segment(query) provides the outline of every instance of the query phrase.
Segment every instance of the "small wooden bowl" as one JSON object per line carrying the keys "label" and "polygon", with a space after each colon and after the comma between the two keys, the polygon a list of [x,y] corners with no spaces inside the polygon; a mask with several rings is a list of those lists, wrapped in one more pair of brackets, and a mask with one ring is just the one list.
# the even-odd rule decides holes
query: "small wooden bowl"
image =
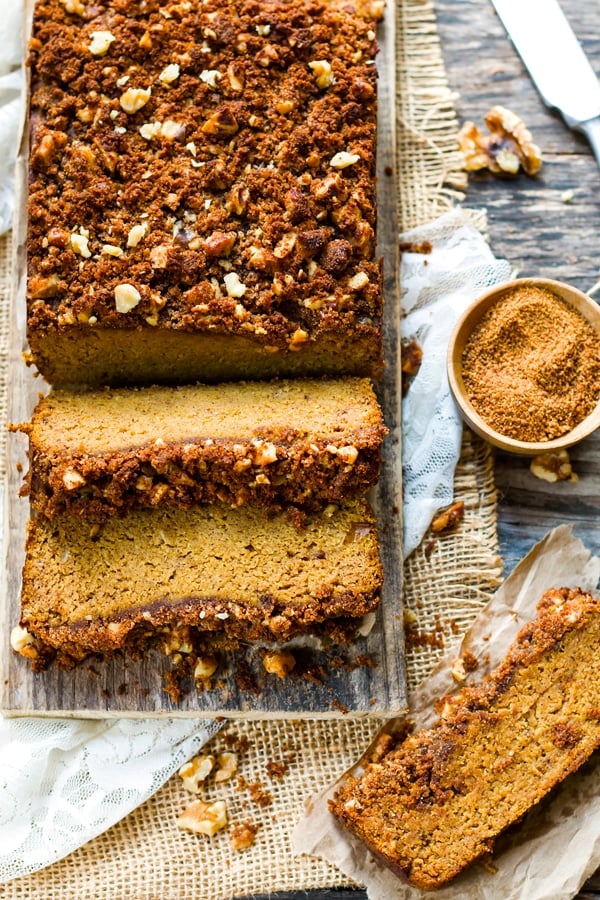
{"label": "small wooden bowl", "polygon": [[564,283],[545,278],[531,278],[514,280],[493,288],[484,293],[466,310],[457,323],[450,339],[447,359],[448,377],[451,390],[463,418],[473,431],[493,445],[505,451],[516,454],[530,456],[551,452],[566,448],[586,438],[600,426],[600,401],[591,413],[570,431],[553,440],[538,442],[519,441],[493,430],[475,410],[466,395],[462,373],[462,357],[465,346],[471,334],[489,308],[516,288],[530,286],[548,289],[576,308],[590,323],[600,337],[600,305],[580,291]]}

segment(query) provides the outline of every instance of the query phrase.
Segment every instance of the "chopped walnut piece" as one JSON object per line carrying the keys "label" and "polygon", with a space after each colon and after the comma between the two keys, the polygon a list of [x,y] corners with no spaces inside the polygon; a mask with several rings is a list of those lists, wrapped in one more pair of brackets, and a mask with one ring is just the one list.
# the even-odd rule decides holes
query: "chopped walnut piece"
{"label": "chopped walnut piece", "polygon": [[185,125],[172,120],[168,120],[160,125],[160,136],[168,140],[175,140],[183,137],[185,133]]}
{"label": "chopped walnut piece", "polygon": [[177,771],[186,790],[195,794],[199,794],[203,783],[214,768],[215,762],[214,756],[210,755],[199,755],[186,763]]}
{"label": "chopped walnut piece", "polygon": [[308,340],[309,336],[305,330],[301,328],[297,328],[292,335],[289,342],[291,350],[299,349]]}
{"label": "chopped walnut piece", "polygon": [[31,277],[29,286],[32,299],[44,299],[56,296],[59,291],[60,278],[55,274],[46,277],[38,276]]}
{"label": "chopped walnut piece", "polygon": [[413,340],[407,340],[402,342],[401,351],[402,362],[401,367],[403,373],[413,376],[417,374],[421,366],[423,353],[421,348],[417,341]]}
{"label": "chopped walnut piece", "polygon": [[110,31],[102,30],[98,30],[90,33],[91,41],[89,47],[90,52],[95,56],[104,56],[108,51],[111,45],[115,40],[114,36]]}
{"label": "chopped walnut piece", "polygon": [[224,277],[224,283],[228,296],[236,298],[242,297],[246,292],[247,288],[245,284],[241,282],[238,275],[234,272],[229,272]]}
{"label": "chopped walnut piece", "polygon": [[140,127],[139,131],[142,137],[146,140],[151,140],[159,135],[161,131],[162,126],[160,122],[156,121],[151,123],[145,123]]}
{"label": "chopped walnut piece", "polygon": [[284,678],[294,669],[296,662],[295,658],[291,652],[280,650],[273,650],[265,653],[262,660],[264,668],[267,673],[276,675],[280,678]]}
{"label": "chopped walnut piece", "polygon": [[217,80],[221,78],[221,74],[219,70],[202,70],[200,73],[200,80],[205,83],[209,85],[211,88],[216,89],[218,85],[217,84]]}
{"label": "chopped walnut piece", "polygon": [[244,72],[237,62],[233,62],[228,65],[227,74],[231,89],[238,92],[243,90],[244,86]]}
{"label": "chopped walnut piece", "polygon": [[151,50],[153,45],[151,33],[147,30],[146,30],[140,39],[138,43],[139,47],[145,50]]}
{"label": "chopped walnut piece", "polygon": [[221,107],[206,120],[201,129],[205,134],[222,135],[226,136],[235,134],[239,128],[237,120],[231,111],[225,107]]}
{"label": "chopped walnut piece", "polygon": [[296,243],[297,236],[295,232],[291,231],[284,235],[273,249],[273,255],[279,259],[283,259],[291,253]]}
{"label": "chopped walnut piece", "polygon": [[259,826],[247,822],[241,824],[233,827],[230,833],[229,839],[233,850],[240,851],[247,849],[254,843]]}
{"label": "chopped walnut piece", "polygon": [[431,525],[431,530],[435,533],[447,532],[456,527],[464,519],[464,501],[458,501],[435,517]]}
{"label": "chopped walnut piece", "polygon": [[198,833],[212,836],[227,826],[227,811],[225,801],[216,801],[212,803],[198,800],[188,806],[180,815],[177,820],[178,827]]}
{"label": "chopped walnut piece", "polygon": [[146,105],[151,95],[151,88],[146,89],[138,88],[128,88],[121,96],[119,100],[121,106],[124,111],[129,114],[134,114]]}
{"label": "chopped walnut piece", "polygon": [[63,474],[62,479],[65,488],[70,491],[81,487],[86,484],[86,478],[73,468],[67,468]]}
{"label": "chopped walnut piece", "polygon": [[350,278],[348,282],[347,287],[351,290],[357,291],[362,289],[367,286],[369,282],[369,278],[365,271],[360,271]]}
{"label": "chopped walnut piece", "polygon": [[276,47],[271,44],[267,44],[256,54],[255,59],[258,64],[264,67],[268,67],[271,63],[279,60],[279,55]]}
{"label": "chopped walnut piece", "polygon": [[385,0],[360,0],[357,4],[357,13],[365,18],[365,19],[379,21],[383,18],[385,7]]}
{"label": "chopped walnut piece", "polygon": [[61,0],[61,2],[64,7],[66,12],[72,14],[83,16],[85,12],[85,5],[79,0]]}
{"label": "chopped walnut piece", "polygon": [[229,192],[226,199],[225,204],[226,209],[239,215],[243,214],[246,208],[250,195],[248,188],[240,185],[234,185]]}
{"label": "chopped walnut piece", "polygon": [[328,60],[313,60],[308,63],[309,67],[313,70],[317,86],[323,90],[333,84],[335,80],[333,74],[331,64]]}
{"label": "chopped walnut piece", "polygon": [[578,475],[573,470],[571,464],[569,455],[566,449],[556,451],[538,455],[533,458],[530,464],[530,470],[533,475],[539,479],[551,483],[556,483],[560,481],[579,481]]}
{"label": "chopped walnut piece", "polygon": [[346,445],[335,449],[336,453],[347,465],[352,466],[356,461],[358,457],[358,449],[352,445]]}
{"label": "chopped walnut piece", "polygon": [[180,75],[180,65],[173,63],[166,66],[161,72],[158,77],[161,82],[165,84],[169,84],[172,83],[178,79]]}
{"label": "chopped walnut piece", "polygon": [[346,151],[340,151],[333,156],[330,161],[330,166],[337,169],[342,169],[354,164],[360,159],[360,155]]}
{"label": "chopped walnut piece", "polygon": [[231,779],[236,772],[238,767],[238,757],[236,753],[228,751],[226,751],[219,754],[217,758],[218,769],[215,773],[215,782],[221,782]]}
{"label": "chopped walnut piece", "polygon": [[345,191],[342,176],[336,172],[331,172],[322,179],[315,179],[311,184],[311,193],[319,200],[323,200],[332,198],[336,196],[344,196]]}
{"label": "chopped walnut piece", "polygon": [[260,439],[254,439],[252,443],[254,447],[253,461],[256,466],[267,466],[277,461],[277,450],[276,445],[270,442],[266,442]]}
{"label": "chopped walnut piece", "polygon": [[521,167],[527,175],[535,175],[542,167],[542,158],[540,149],[532,140],[532,136],[522,120],[514,113],[504,107],[496,106],[489,111],[484,120],[490,132],[489,136],[485,137],[473,122],[465,122],[459,133],[459,145],[464,157],[467,171],[476,171],[488,168],[494,174],[516,175]]}
{"label": "chopped walnut piece", "polygon": [[59,132],[45,133],[37,146],[32,149],[31,161],[33,166],[45,170],[52,166],[59,158],[67,141],[67,136]]}
{"label": "chopped walnut piece", "polygon": [[207,654],[197,659],[194,671],[194,678],[199,680],[209,678],[214,674],[218,667],[218,660],[213,656]]}
{"label": "chopped walnut piece", "polygon": [[457,657],[452,661],[451,666],[451,672],[453,679],[459,683],[463,682],[466,678],[466,670],[464,662],[461,657]]}
{"label": "chopped walnut piece", "polygon": [[20,653],[34,642],[33,636],[24,628],[18,625],[12,628],[10,635],[10,644],[13,650]]}
{"label": "chopped walnut piece", "polygon": [[159,269],[166,268],[168,263],[168,249],[167,245],[161,244],[151,249],[150,254],[150,260],[153,267]]}
{"label": "chopped walnut piece", "polygon": [[294,107],[294,101],[290,99],[283,99],[275,102],[275,110],[281,114],[286,114],[292,111]]}
{"label": "chopped walnut piece", "polygon": [[228,232],[216,231],[207,237],[204,243],[204,247],[207,257],[221,257],[228,256],[233,248],[237,236],[235,232]]}
{"label": "chopped walnut piece", "polygon": [[75,233],[70,236],[70,246],[73,251],[85,259],[88,259],[92,256],[88,246],[88,236],[80,233]]}
{"label": "chopped walnut piece", "polygon": [[128,233],[127,244],[127,248],[135,248],[146,235],[148,228],[147,224],[143,223],[132,226]]}
{"label": "chopped walnut piece", "polygon": [[122,256],[124,252],[121,248],[115,245],[109,244],[104,244],[102,248],[102,252],[107,255],[112,256],[118,258]]}
{"label": "chopped walnut piece", "polygon": [[153,485],[153,478],[148,475],[140,475],[137,479],[135,483],[135,488],[139,491],[147,491],[151,489]]}
{"label": "chopped walnut piece", "polygon": [[117,284],[114,290],[115,302],[116,308],[119,313],[128,313],[137,306],[141,299],[141,293],[131,284],[127,283]]}

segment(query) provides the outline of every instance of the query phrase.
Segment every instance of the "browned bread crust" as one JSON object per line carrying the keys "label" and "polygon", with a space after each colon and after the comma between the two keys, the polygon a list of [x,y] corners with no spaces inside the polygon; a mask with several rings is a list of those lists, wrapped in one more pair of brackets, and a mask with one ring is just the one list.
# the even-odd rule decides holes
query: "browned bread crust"
{"label": "browned bread crust", "polygon": [[235,506],[250,503],[278,510],[292,507],[298,515],[365,492],[378,478],[381,460],[381,446],[386,429],[369,379],[350,378],[335,380],[307,380],[172,387],[155,386],[139,390],[127,388],[77,393],[56,389],[38,403],[31,422],[18,427],[28,433],[30,466],[25,489],[34,510],[51,518],[66,512],[99,522],[133,508],[165,506],[189,508],[202,503],[224,502]]}
{"label": "browned bread crust", "polygon": [[23,655],[33,658],[36,665],[58,650],[63,660],[81,658],[90,652],[108,653],[121,648],[140,650],[168,632],[186,629],[200,633],[214,631],[246,640],[287,640],[295,635],[316,633],[340,620],[356,619],[378,607],[382,576],[375,519],[366,501],[358,498],[310,518],[299,531],[285,514],[270,517],[249,505],[235,509],[219,504],[191,510],[165,509],[130,511],[125,518],[112,517],[98,530],[67,514],[51,522],[42,516],[30,521],[23,575],[21,627],[30,635],[22,640]]}
{"label": "browned bread crust", "polygon": [[523,627],[501,666],[479,683],[441,701],[441,718],[432,726],[398,741],[386,735],[377,751],[377,760],[368,765],[363,775],[347,779],[329,806],[333,812],[383,863],[418,887],[431,890],[446,883],[484,853],[492,850],[498,834],[514,823],[568,775],[576,770],[600,745],[600,601],[588,593],[564,588],[548,590],[539,602],[537,619]]}
{"label": "browned bread crust", "polygon": [[51,384],[185,382],[289,375],[346,373],[378,376],[381,370],[381,271],[375,256],[375,142],[376,124],[375,17],[381,13],[382,3],[332,3],[315,0],[146,1],[130,0],[41,0],[36,4],[29,60],[31,71],[31,135],[28,234],[28,336],[34,363]]}

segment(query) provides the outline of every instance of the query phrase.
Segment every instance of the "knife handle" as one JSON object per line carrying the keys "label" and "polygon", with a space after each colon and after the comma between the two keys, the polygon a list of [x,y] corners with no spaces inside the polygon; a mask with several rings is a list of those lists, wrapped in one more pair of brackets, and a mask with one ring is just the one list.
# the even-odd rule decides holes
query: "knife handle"
{"label": "knife handle", "polygon": [[600,168],[600,116],[583,122],[578,124],[578,128],[585,133],[591,146],[597,162]]}

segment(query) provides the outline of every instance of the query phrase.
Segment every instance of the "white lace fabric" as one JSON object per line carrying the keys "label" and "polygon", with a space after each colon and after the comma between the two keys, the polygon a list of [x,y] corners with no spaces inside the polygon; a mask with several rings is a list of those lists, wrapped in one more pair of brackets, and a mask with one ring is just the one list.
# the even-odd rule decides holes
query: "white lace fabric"
{"label": "white lace fabric", "polygon": [[65,719],[23,718],[1,720],[0,728],[0,882],[32,873],[64,857],[113,825],[154,794],[183,763],[197,752],[219,727],[219,723],[185,719],[126,719],[103,721]]}
{"label": "white lace fabric", "polygon": [[23,11],[22,0],[3,0],[1,5],[0,26],[0,235],[11,228],[13,209],[14,180],[13,173],[17,154],[22,108],[22,75],[21,66],[23,42],[22,37],[22,27]]}
{"label": "white lace fabric", "polygon": [[422,348],[423,362],[417,374],[412,380],[402,410],[403,507],[404,519],[404,553],[406,557],[419,545],[436,512],[452,503],[454,471],[460,455],[462,425],[458,410],[450,392],[446,368],[446,359],[449,337],[461,313],[485,290],[510,278],[510,263],[495,258],[484,238],[465,211],[456,209],[427,224],[400,235],[404,244],[421,245],[428,241],[432,252],[403,252],[400,274],[403,317],[401,326],[403,339],[415,339]]}

